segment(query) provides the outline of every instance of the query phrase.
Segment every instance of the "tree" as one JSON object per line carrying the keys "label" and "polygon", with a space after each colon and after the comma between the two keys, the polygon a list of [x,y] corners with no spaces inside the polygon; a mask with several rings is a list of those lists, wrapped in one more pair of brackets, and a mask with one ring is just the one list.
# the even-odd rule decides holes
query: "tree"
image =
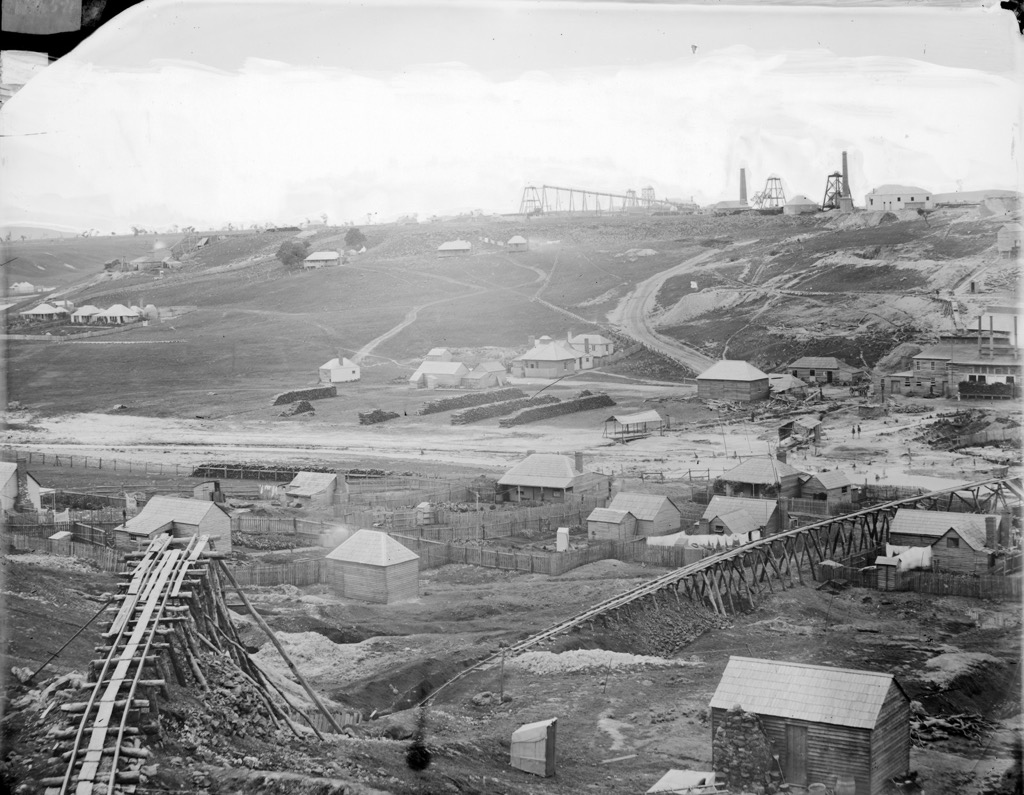
{"label": "tree", "polygon": [[363,233],[356,227],[352,227],[347,230],[345,237],[345,243],[347,247],[357,249],[365,245],[367,239]]}
{"label": "tree", "polygon": [[322,222],[325,226],[327,225],[328,217],[329,216],[325,213],[321,213],[320,218]]}
{"label": "tree", "polygon": [[283,242],[279,248],[276,254],[277,259],[286,267],[294,267],[302,262],[308,254],[308,242],[290,239]]}
{"label": "tree", "polygon": [[[5,236],[4,238],[5,242],[11,242],[12,235],[12,231],[8,231]],[[24,240],[24,236],[22,236],[23,241]]]}

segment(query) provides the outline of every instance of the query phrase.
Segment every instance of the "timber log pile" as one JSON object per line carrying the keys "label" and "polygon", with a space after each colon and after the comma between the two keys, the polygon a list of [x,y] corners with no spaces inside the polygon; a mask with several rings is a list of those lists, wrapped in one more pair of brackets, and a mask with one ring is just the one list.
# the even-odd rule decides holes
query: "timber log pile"
{"label": "timber log pile", "polygon": [[522,409],[550,404],[559,403],[560,399],[554,396],[545,395],[534,397],[527,397],[482,405],[454,413],[451,417],[451,425],[463,425],[478,421],[507,415]]}
{"label": "timber log pile", "polygon": [[289,391],[275,395],[272,405],[277,406],[292,403],[301,400],[305,400],[309,401],[328,398],[337,396],[337,388],[334,386],[320,386]]}
{"label": "timber log pile", "polygon": [[510,387],[501,389],[478,392],[470,392],[460,395],[432,400],[427,402],[419,409],[418,414],[424,415],[465,408],[526,397],[525,393],[518,388]]}
{"label": "timber log pile", "polygon": [[550,405],[524,409],[512,416],[499,421],[499,427],[512,427],[568,414],[600,408],[615,406],[615,401],[605,393],[595,393],[583,392],[576,398]]}
{"label": "timber log pile", "polygon": [[961,713],[940,717],[930,717],[926,715],[915,716],[910,723],[912,742],[919,747],[931,742],[949,739],[953,737],[962,737],[980,742],[993,725],[982,716],[975,713]]}

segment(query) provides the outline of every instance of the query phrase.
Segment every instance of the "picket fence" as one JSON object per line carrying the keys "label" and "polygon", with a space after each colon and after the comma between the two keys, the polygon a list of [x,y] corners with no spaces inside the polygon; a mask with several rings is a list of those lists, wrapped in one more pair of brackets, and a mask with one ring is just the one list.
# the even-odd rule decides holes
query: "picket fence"
{"label": "picket fence", "polygon": [[322,558],[296,561],[284,564],[260,566],[230,566],[231,572],[240,586],[251,586],[266,587],[286,584],[301,587],[326,582],[325,571],[326,561]]}
{"label": "picket fence", "polygon": [[23,461],[30,466],[37,464],[41,466],[46,465],[58,467],[107,469],[112,471],[145,474],[172,474],[183,477],[190,477],[192,473],[192,466],[170,463],[104,457],[47,453],[32,451],[15,450],[11,448],[5,448],[0,458],[6,461]]}
{"label": "picket fence", "polygon": [[10,548],[22,552],[36,552],[65,557],[73,557],[94,562],[101,570],[109,572],[119,571],[122,567],[122,551],[110,547],[70,540],[52,541],[47,538],[36,535],[21,533],[7,533],[5,539]]}
{"label": "picket fence", "polygon": [[298,534],[318,535],[327,529],[336,526],[322,521],[300,519],[293,517],[270,517],[247,514],[239,514],[231,519],[231,532]]}

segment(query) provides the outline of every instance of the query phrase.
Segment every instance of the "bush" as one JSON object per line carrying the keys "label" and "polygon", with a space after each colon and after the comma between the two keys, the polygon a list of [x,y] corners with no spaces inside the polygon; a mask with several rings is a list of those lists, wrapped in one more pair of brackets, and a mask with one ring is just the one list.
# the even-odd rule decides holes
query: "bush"
{"label": "bush", "polygon": [[981,382],[963,381],[958,384],[959,393],[964,397],[1004,397],[1009,398],[1015,396],[1017,392],[1014,385],[1005,383],[989,383]]}
{"label": "bush", "polygon": [[283,241],[276,254],[277,259],[287,267],[295,267],[301,264],[309,252],[309,242],[293,239]]}
{"label": "bush", "polygon": [[356,227],[350,227],[345,234],[345,243],[348,248],[358,249],[366,244],[367,239],[363,233]]}

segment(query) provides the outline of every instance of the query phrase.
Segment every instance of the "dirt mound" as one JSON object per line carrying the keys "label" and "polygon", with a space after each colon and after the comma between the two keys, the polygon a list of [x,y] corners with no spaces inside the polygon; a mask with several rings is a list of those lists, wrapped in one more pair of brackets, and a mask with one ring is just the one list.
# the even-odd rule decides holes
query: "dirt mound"
{"label": "dirt mound", "polygon": [[920,681],[924,689],[912,697],[920,701],[931,714],[944,714],[966,712],[988,714],[1004,701],[1011,699],[1019,712],[1019,699],[1012,697],[1012,690],[1020,684],[1014,673],[999,659],[986,653],[957,651],[944,653],[926,660],[920,674]]}

